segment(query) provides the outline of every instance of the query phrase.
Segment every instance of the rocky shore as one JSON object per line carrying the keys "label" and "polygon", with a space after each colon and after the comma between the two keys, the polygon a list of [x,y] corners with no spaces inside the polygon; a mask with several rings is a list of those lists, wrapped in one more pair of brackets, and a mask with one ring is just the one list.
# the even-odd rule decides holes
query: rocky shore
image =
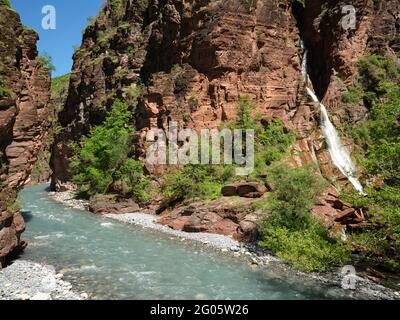
{"label": "rocky shore", "polygon": [[[389,300],[400,299],[400,293],[389,288],[383,286],[363,277],[356,275],[352,276],[352,280],[355,284],[354,289],[343,289],[343,277],[341,273],[342,269],[340,268],[327,273],[306,273],[294,270],[287,264],[274,257],[266,250],[261,249],[257,246],[253,244],[245,244],[237,241],[228,236],[203,232],[191,233],[173,229],[167,226],[157,223],[158,217],[154,215],[138,212],[123,214],[105,214],[104,217],[114,220],[165,233],[187,242],[194,242],[227,255],[231,255],[239,259],[255,268],[267,268],[286,275],[293,278],[301,279],[325,288],[332,298],[340,296],[351,299],[384,299]],[[88,204],[84,201],[76,199],[73,191],[66,191],[64,192],[51,192],[50,197],[66,206],[78,209],[83,209],[88,208]]]}
{"label": "rocky shore", "polygon": [[69,282],[62,280],[63,274],[57,272],[53,266],[45,265],[25,260],[17,260],[6,268],[0,270],[0,300],[87,300],[89,296],[85,293],[77,293],[72,290],[72,286]]}

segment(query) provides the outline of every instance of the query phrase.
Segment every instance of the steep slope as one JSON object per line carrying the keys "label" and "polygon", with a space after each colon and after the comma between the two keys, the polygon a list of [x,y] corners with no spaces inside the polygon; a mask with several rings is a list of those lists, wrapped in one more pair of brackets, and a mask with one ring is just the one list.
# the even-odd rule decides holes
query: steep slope
{"label": "steep slope", "polygon": [[[196,128],[217,128],[223,123],[235,119],[240,97],[247,96],[257,105],[257,112],[262,114],[261,123],[267,126],[273,119],[280,118],[288,131],[292,132],[296,137],[289,159],[294,165],[301,166],[313,162],[317,164],[322,175],[340,188],[349,184],[348,180],[333,164],[320,125],[320,105],[310,100],[305,92],[305,83],[301,73],[302,39],[309,53],[308,70],[314,90],[327,108],[332,121],[339,129],[345,124],[354,124],[368,116],[368,108],[361,102],[357,105],[343,103],[342,97],[357,76],[357,62],[367,52],[383,51],[393,54],[398,49],[399,1],[352,1],[356,14],[355,30],[342,28],[344,1],[313,0],[299,1],[249,1],[241,0],[215,1],[151,0],[147,1],[109,0],[97,18],[93,19],[84,33],[81,47],[76,51],[68,95],[64,109],[59,115],[59,121],[63,129],[56,139],[53,152],[53,189],[71,180],[69,162],[73,154],[70,143],[77,142],[95,126],[103,121],[116,97],[131,104],[138,99],[138,106],[132,111],[137,132],[136,157],[143,160],[146,131],[155,127],[166,130],[170,120],[178,121],[181,127]],[[332,227],[338,214],[336,189],[330,188],[313,211]],[[343,136],[345,147],[350,152],[358,148],[349,137]],[[147,171],[155,175],[155,168],[147,166]]]}
{"label": "steep slope", "polygon": [[16,203],[16,197],[18,190],[28,182],[30,173],[35,162],[37,153],[41,146],[41,142],[47,120],[47,105],[50,97],[49,92],[50,78],[49,73],[37,59],[36,43],[38,36],[35,32],[22,26],[19,15],[10,8],[5,1],[0,1],[0,32],[2,36],[0,42],[0,166],[0,263],[4,264],[6,256],[24,247],[25,243],[19,238],[25,227],[23,219]]}
{"label": "steep slope", "polygon": [[144,85],[135,116],[137,130],[142,145],[147,130],[151,127],[166,128],[168,122],[173,119],[188,127],[197,128],[216,128],[224,121],[235,119],[239,96],[250,95],[267,118],[280,117],[290,127],[297,108],[298,93],[301,89],[300,60],[298,54],[299,39],[295,21],[288,4],[282,4],[278,1],[259,1],[256,7],[245,1],[233,0],[228,1],[150,1],[146,2],[126,1],[110,1],[94,22],[85,30],[81,48],[75,53],[69,93],[65,107],[60,116],[60,124],[67,129],[59,136],[55,149],[53,165],[56,179],[65,183],[70,177],[67,162],[70,153],[67,143],[68,139],[76,140],[100,122],[116,97],[129,101],[136,98],[135,88],[140,84]]}
{"label": "steep slope", "polygon": [[67,74],[62,76],[56,77],[51,80],[51,97],[50,102],[48,105],[48,122],[42,141],[42,145],[39,152],[30,177],[30,184],[35,184],[48,182],[51,176],[52,171],[50,166],[51,150],[54,140],[54,136],[60,127],[58,123],[58,114],[63,108],[67,97],[69,84],[69,76],[71,75]]}

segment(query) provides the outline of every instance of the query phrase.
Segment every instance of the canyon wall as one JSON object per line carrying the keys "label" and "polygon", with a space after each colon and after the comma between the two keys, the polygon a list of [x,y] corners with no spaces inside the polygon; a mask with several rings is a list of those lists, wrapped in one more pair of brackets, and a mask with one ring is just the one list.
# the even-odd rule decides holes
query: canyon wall
{"label": "canyon wall", "polygon": [[38,37],[36,32],[28,29],[21,24],[19,15],[4,2],[0,0],[0,32],[1,36],[0,43],[0,265],[4,263],[7,256],[23,248],[25,244],[20,237],[25,228],[24,221],[20,213],[16,199],[17,193],[29,180],[30,173],[35,163],[47,123],[48,114],[47,107],[49,100],[50,75],[48,71],[37,58],[36,44]]}
{"label": "canyon wall", "polygon": [[[400,6],[398,1],[355,0],[350,2],[333,0],[282,1],[274,0],[186,0],[154,0],[144,1],[108,1],[98,16],[92,20],[84,33],[81,47],[75,53],[68,95],[64,109],[59,115],[59,121],[63,129],[56,139],[52,156],[53,188],[59,187],[70,180],[69,161],[73,153],[69,142],[78,142],[82,136],[88,134],[93,126],[102,122],[115,99],[119,98],[132,104],[138,99],[138,105],[133,111],[137,133],[137,158],[143,158],[146,132],[151,128],[161,128],[167,131],[169,121],[178,121],[180,126],[194,129],[217,128],[223,123],[235,120],[239,97],[248,96],[258,107],[254,112],[262,115],[262,123],[267,125],[272,119],[280,118],[288,130],[297,135],[289,161],[299,166],[312,162],[316,163],[321,174],[336,184],[345,186],[350,183],[333,164],[320,128],[320,105],[310,101],[305,91],[305,84],[301,74],[302,39],[309,52],[308,69],[315,92],[327,107],[332,120],[339,129],[344,123],[355,123],[367,117],[368,108],[362,103],[358,106],[343,103],[342,96],[357,78],[357,63],[364,54],[378,52],[395,55],[399,48]],[[337,210],[331,206],[337,194],[333,188],[326,192],[327,202],[323,198],[313,212],[322,219],[335,217]],[[343,27],[341,20],[350,13],[341,9],[350,4],[355,10],[355,26],[349,29]],[[344,136],[343,141],[350,153],[356,147],[351,139]],[[148,172],[155,173],[155,168],[146,167]]]}
{"label": "canyon wall", "polygon": [[142,145],[146,133],[150,127],[166,128],[169,120],[176,120],[183,126],[191,128],[217,128],[221,123],[235,118],[239,97],[247,95],[258,104],[258,110],[267,118],[281,117],[288,127],[293,125],[291,120],[297,114],[302,82],[300,72],[300,59],[298,54],[299,34],[290,6],[277,1],[259,1],[254,5],[250,2],[236,0],[224,1],[124,1],[120,8],[113,7],[110,2],[84,33],[82,45],[75,53],[68,98],[64,109],[60,114],[60,123],[66,129],[58,136],[54,153],[53,166],[56,179],[64,183],[71,177],[67,169],[70,152],[67,140],[78,140],[80,136],[89,132],[90,127],[101,122],[116,96],[129,102],[135,98],[135,89],[140,81],[143,89],[134,115],[140,143]]}

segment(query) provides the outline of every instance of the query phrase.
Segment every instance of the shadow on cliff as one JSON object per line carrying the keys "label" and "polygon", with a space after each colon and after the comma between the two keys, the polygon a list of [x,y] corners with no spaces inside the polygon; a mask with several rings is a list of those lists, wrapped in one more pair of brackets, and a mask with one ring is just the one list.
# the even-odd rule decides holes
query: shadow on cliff
{"label": "shadow on cliff", "polygon": [[32,211],[22,210],[20,211],[23,218],[25,222],[27,222],[31,221],[34,217],[31,212]]}

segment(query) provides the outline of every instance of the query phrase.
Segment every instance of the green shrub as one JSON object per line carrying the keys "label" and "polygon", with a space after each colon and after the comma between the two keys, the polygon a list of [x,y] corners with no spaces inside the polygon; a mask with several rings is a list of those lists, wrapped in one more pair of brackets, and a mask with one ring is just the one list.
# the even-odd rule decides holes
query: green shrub
{"label": "green shrub", "polygon": [[266,208],[269,213],[267,219],[269,224],[286,227],[295,230],[303,230],[310,226],[314,220],[310,213],[311,208],[315,205],[316,198],[322,191],[327,183],[319,176],[313,173],[309,167],[292,168],[286,165],[277,165],[268,172],[269,178],[274,186],[274,190],[268,198],[268,207]]}
{"label": "green shrub", "polygon": [[189,108],[192,112],[196,110],[198,108],[199,104],[198,100],[194,95],[192,96],[191,96],[188,102]]}
{"label": "green shrub", "polygon": [[384,264],[398,271],[400,270],[400,262],[398,258],[400,255],[400,186],[392,186],[384,185],[379,188],[370,188],[366,190],[368,197],[361,196],[354,192],[342,194],[342,198],[346,201],[351,203],[355,206],[361,208],[368,217],[369,222],[373,224],[361,233],[351,233],[350,240],[354,245],[362,250],[364,259],[369,262],[380,264]]}
{"label": "green shrub", "polygon": [[20,205],[17,199],[11,198],[9,198],[6,202],[5,206],[7,213],[9,213],[11,215],[20,210]]}
{"label": "green shrub", "polygon": [[186,200],[195,198],[206,199],[214,199],[220,197],[220,192],[223,185],[231,176],[232,172],[231,167],[225,167],[217,165],[192,165],[190,164],[180,169],[167,173],[163,179],[164,186],[163,191],[164,196],[171,202],[177,200]]}
{"label": "green shrub", "polygon": [[356,87],[352,87],[348,88],[348,90],[342,97],[342,101],[346,103],[358,104],[361,100],[363,96],[363,92],[361,87],[355,86]]}
{"label": "green shrub", "polygon": [[[387,59],[379,59],[374,56],[373,63],[367,59],[368,63],[364,62],[360,71],[362,75],[362,81],[366,86],[364,89],[366,95],[371,98],[371,108],[369,118],[365,123],[354,125],[352,133],[356,141],[365,149],[365,159],[361,162],[367,169],[370,174],[378,174],[384,176],[385,182],[391,185],[400,183],[400,159],[398,156],[400,149],[400,127],[398,124],[400,117],[400,77],[395,81],[389,80],[396,77],[396,71],[392,70],[392,63],[387,62]],[[367,92],[370,79],[364,79],[368,77],[374,78],[370,75],[375,73],[374,92]],[[377,65],[379,61],[384,66],[378,67]]]}
{"label": "green shrub", "polygon": [[5,86],[4,81],[0,75],[0,99],[5,99],[10,97],[11,95],[11,91]]}
{"label": "green shrub", "polygon": [[367,120],[353,125],[351,132],[355,140],[364,150],[364,157],[358,160],[365,168],[372,180],[377,179],[382,182],[366,189],[368,196],[364,197],[356,194],[343,194],[342,197],[347,201],[358,207],[362,208],[372,226],[362,232],[352,233],[350,239],[355,246],[360,248],[366,261],[379,264],[384,264],[394,269],[400,270],[400,264],[398,258],[400,254],[400,211],[399,207],[400,199],[400,128],[399,124],[400,114],[400,71],[396,64],[391,58],[377,55],[367,55],[361,59],[358,65],[359,69],[359,82],[362,87],[364,99],[368,101],[369,115]]}
{"label": "green shrub", "polygon": [[291,263],[293,267],[305,271],[326,271],[331,267],[345,263],[349,256],[349,249],[340,240],[330,239],[325,228],[311,215],[310,210],[314,205],[317,197],[325,186],[324,180],[319,176],[312,173],[311,169],[307,167],[293,168],[283,165],[278,165],[269,172],[275,190],[270,194],[267,200],[262,200],[257,209],[264,210],[266,215],[262,225],[260,246],[269,249],[280,258]]}
{"label": "green shrub", "polygon": [[61,76],[53,78],[51,82],[51,92],[53,96],[60,96],[63,90],[64,91],[69,88],[68,87],[70,78],[70,74],[66,74]]}
{"label": "green shrub", "polygon": [[131,145],[134,129],[130,124],[131,113],[127,105],[116,99],[108,116],[102,124],[93,128],[91,135],[82,139],[82,147],[76,149],[76,155],[71,164],[71,168],[74,173],[73,180],[79,187],[82,194],[90,196],[97,194],[104,194],[117,189],[121,191],[119,186],[123,185],[122,190],[123,194],[136,196],[139,200],[146,200],[144,188],[148,183],[147,178],[143,175],[143,171],[140,162],[130,159],[131,151]]}
{"label": "green shrub", "polygon": [[265,226],[263,229],[263,239],[260,243],[261,247],[267,248],[273,252],[276,256],[283,260],[290,262],[293,267],[306,272],[319,271],[321,272],[328,271],[331,267],[345,264],[349,259],[349,249],[343,244],[331,240],[326,237],[320,229],[324,229],[317,224],[304,230],[294,230],[284,227]]}
{"label": "green shrub", "polygon": [[361,83],[363,87],[364,91],[375,92],[380,83],[385,80],[398,81],[400,75],[400,71],[395,62],[391,58],[385,57],[378,55],[366,55],[359,61],[358,66]]}
{"label": "green shrub", "polygon": [[232,129],[241,129],[245,130],[250,129],[255,131],[255,169],[252,176],[256,177],[261,173],[266,170],[268,166],[277,161],[281,160],[290,150],[295,138],[292,134],[287,131],[282,121],[278,118],[274,119],[268,125],[263,126],[261,122],[261,116],[253,114],[256,107],[254,103],[250,102],[249,97],[245,96],[240,98],[239,103],[239,108],[236,120],[230,127]]}
{"label": "green shrub", "polygon": [[256,140],[264,147],[265,161],[267,165],[269,165],[276,161],[281,160],[286,153],[290,150],[291,145],[294,143],[294,139],[293,135],[289,134],[283,124],[279,118],[273,120],[268,126],[263,128],[256,136]]}
{"label": "green shrub", "polygon": [[3,4],[8,7],[11,8],[11,5],[10,0],[3,0]]}
{"label": "green shrub", "polygon": [[40,61],[44,67],[48,69],[50,73],[51,72],[54,72],[56,69],[52,61],[52,60],[51,56],[46,53],[42,54],[44,55],[40,55],[36,57],[36,60]]}
{"label": "green shrub", "polygon": [[123,8],[124,2],[124,0],[109,0],[109,4],[113,15],[115,16],[113,17],[118,17],[122,15],[124,11],[124,6]]}
{"label": "green shrub", "polygon": [[6,86],[5,81],[3,75],[5,70],[3,69],[5,68],[3,64],[0,61],[0,99],[3,99],[8,98],[11,96],[11,92],[10,91]]}

